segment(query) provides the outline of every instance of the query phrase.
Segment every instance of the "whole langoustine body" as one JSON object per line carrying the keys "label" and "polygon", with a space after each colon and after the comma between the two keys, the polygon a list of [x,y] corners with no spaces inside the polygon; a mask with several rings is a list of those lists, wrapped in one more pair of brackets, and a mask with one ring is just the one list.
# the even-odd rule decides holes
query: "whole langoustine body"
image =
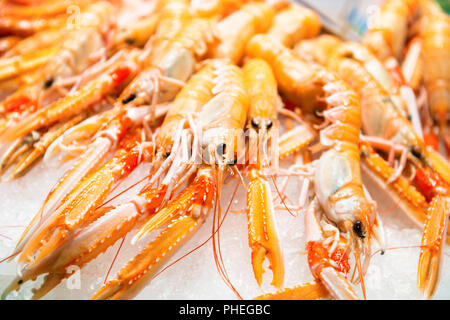
{"label": "whole langoustine body", "polygon": [[[359,139],[359,129],[361,125],[361,111],[358,97],[345,83],[333,74],[318,66],[310,66],[305,62],[296,58],[286,47],[264,35],[257,35],[249,43],[247,49],[247,55],[264,59],[272,66],[281,91],[291,100],[301,105],[305,112],[315,113],[317,108],[322,108],[324,116],[330,124],[320,131],[320,142],[327,150],[320,157],[316,165],[314,177],[315,194],[328,219],[333,222],[342,233],[346,233],[350,239],[352,247],[358,258],[362,252],[367,257],[370,253],[368,242],[371,237],[372,231],[376,223],[372,206],[364,194],[360,172],[358,143]],[[332,295],[338,298],[357,298],[356,294],[341,273],[328,266],[322,261],[311,262],[311,266],[314,276],[322,281]],[[311,223],[312,241],[320,242],[321,228],[314,228],[315,223]],[[339,245],[336,243],[328,249],[333,253]],[[318,105],[317,97],[323,97],[323,104]],[[312,251],[317,247],[309,247]]]}

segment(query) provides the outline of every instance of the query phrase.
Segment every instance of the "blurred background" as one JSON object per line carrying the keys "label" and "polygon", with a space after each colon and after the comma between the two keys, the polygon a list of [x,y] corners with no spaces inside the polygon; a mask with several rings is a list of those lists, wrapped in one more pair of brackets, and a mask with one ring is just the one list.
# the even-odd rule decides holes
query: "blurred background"
{"label": "blurred background", "polygon": [[[371,16],[378,10],[377,6],[384,1],[382,0],[294,0],[297,2],[313,9],[321,15],[322,21],[325,27],[332,32],[341,36],[349,40],[359,40],[366,30],[368,22]],[[448,14],[450,14],[450,0],[436,0]]]}

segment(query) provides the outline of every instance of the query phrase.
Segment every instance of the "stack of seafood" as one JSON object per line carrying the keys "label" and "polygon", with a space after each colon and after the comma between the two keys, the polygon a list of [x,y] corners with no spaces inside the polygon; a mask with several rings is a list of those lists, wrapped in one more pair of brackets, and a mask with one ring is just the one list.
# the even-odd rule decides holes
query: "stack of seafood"
{"label": "stack of seafood", "polygon": [[[344,41],[322,30],[319,16],[314,11],[289,1],[213,0],[209,1],[167,0],[147,1],[151,9],[120,24],[127,1],[46,0],[8,1],[0,3],[0,171],[3,183],[25,176],[37,162],[70,162],[70,167],[49,193],[21,235],[12,254],[1,262],[17,265],[17,277],[3,290],[2,299],[44,274],[43,282],[33,289],[33,299],[40,299],[71,275],[70,266],[83,267],[129,234],[133,244],[141,243],[142,249],[93,295],[91,299],[121,299],[131,297],[163,269],[183,243],[212,218],[211,240],[218,273],[240,299],[221,262],[219,231],[226,216],[221,205],[222,188],[232,178],[239,180],[246,191],[233,196],[245,198],[251,263],[256,283],[262,285],[266,259],[272,274],[272,285],[279,290],[257,297],[261,299],[358,299],[366,297],[364,281],[373,253],[389,250],[377,204],[363,183],[361,171],[395,200],[402,212],[422,230],[417,277],[417,289],[426,298],[431,298],[438,286],[450,212],[450,49],[450,19],[433,0],[386,0],[372,18],[361,43]],[[285,271],[275,201],[304,222],[307,259],[314,281],[284,288]],[[148,167],[128,200],[111,205],[108,199],[116,188],[142,164]],[[300,181],[295,207],[288,203],[278,179],[283,176]]]}

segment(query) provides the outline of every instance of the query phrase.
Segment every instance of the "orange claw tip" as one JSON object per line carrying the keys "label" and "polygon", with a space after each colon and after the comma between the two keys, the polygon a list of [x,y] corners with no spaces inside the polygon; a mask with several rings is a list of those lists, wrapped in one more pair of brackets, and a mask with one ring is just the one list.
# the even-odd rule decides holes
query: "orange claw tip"
{"label": "orange claw tip", "polygon": [[266,255],[270,262],[270,268],[273,273],[272,285],[278,288],[282,287],[284,279],[284,264],[277,231],[270,188],[268,182],[262,178],[252,174],[249,186],[247,199],[248,203],[248,212],[249,244],[252,250],[252,264],[255,278],[259,286],[262,282],[262,275],[264,272],[263,265]]}
{"label": "orange claw tip", "polygon": [[262,282],[262,276],[265,271],[263,267],[263,263],[265,259],[266,251],[265,247],[260,246],[256,248],[252,248],[252,265],[255,278],[259,286],[261,286]]}
{"label": "orange claw tip", "polygon": [[315,300],[328,298],[329,294],[325,287],[318,281],[309,282],[298,285],[292,288],[287,288],[274,293],[264,294],[253,299],[257,300]]}
{"label": "orange claw tip", "polygon": [[432,297],[437,287],[439,279],[443,248],[444,244],[444,236],[447,229],[448,219],[450,211],[450,198],[438,195],[433,199],[428,211],[428,215],[422,237],[422,246],[419,259],[417,284],[420,292],[424,298],[428,299]]}

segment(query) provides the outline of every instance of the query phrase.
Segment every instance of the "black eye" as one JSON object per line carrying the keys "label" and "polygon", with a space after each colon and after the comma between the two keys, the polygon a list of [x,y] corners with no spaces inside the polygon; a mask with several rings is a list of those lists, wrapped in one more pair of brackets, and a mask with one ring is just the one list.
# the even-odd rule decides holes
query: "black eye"
{"label": "black eye", "polygon": [[53,84],[54,82],[54,78],[49,78],[45,80],[44,84],[44,88],[46,89],[50,88]]}
{"label": "black eye", "polygon": [[365,238],[366,234],[365,235],[364,225],[360,220],[356,220],[353,225],[353,231],[361,238]]}
{"label": "black eye", "polygon": [[132,38],[126,38],[125,41],[125,43],[129,45],[133,45],[136,41],[136,39]]}
{"label": "black eye", "polygon": [[132,101],[136,98],[136,94],[135,93],[131,93],[128,97],[123,99],[122,102],[124,104],[126,104]]}
{"label": "black eye", "polygon": [[224,143],[222,143],[217,146],[216,151],[218,155],[223,157],[225,154],[226,148],[226,144]]}
{"label": "black eye", "polygon": [[255,117],[251,119],[251,124],[254,129],[258,129],[259,127],[259,119]]}
{"label": "black eye", "polygon": [[421,160],[423,159],[423,155],[421,149],[417,146],[412,146],[410,149],[411,153],[417,158]]}
{"label": "black eye", "polygon": [[353,59],[354,57],[353,53],[351,52],[347,52],[342,55],[344,58],[350,59]]}
{"label": "black eye", "polygon": [[272,120],[268,119],[266,123],[266,129],[270,129],[273,125],[273,124]]}

